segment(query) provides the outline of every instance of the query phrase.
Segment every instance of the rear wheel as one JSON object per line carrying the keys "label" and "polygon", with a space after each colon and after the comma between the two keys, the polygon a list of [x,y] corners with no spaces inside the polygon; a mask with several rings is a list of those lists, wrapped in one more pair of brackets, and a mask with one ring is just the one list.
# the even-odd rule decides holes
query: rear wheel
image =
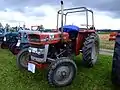
{"label": "rear wheel", "polygon": [[10,51],[15,55],[19,53],[20,49],[16,46],[16,43],[12,44],[14,45],[11,45]]}
{"label": "rear wheel", "polygon": [[27,69],[28,65],[29,57],[29,52],[27,48],[22,50],[21,50],[17,56],[17,65],[19,69]]}
{"label": "rear wheel", "polygon": [[11,50],[11,46],[14,45],[12,43],[8,45],[9,50]]}
{"label": "rear wheel", "polygon": [[112,77],[111,75],[112,79],[112,83],[115,85],[120,85],[120,53],[119,55],[120,51],[120,36],[117,36],[116,39],[114,50],[113,58],[112,65],[112,75],[111,73]]}
{"label": "rear wheel", "polygon": [[62,86],[66,86],[72,83],[73,80],[76,74],[77,68],[75,63],[71,60],[67,58],[63,58],[61,59],[55,61],[57,62],[52,63],[50,66],[48,73],[48,80],[49,84],[55,86],[59,87]]}
{"label": "rear wheel", "polygon": [[8,49],[8,47],[6,43],[4,42],[1,43],[1,48],[4,49]]}
{"label": "rear wheel", "polygon": [[83,57],[83,62],[85,65],[85,66],[89,67],[93,67],[96,62],[98,58],[99,52],[99,38],[97,34],[95,33],[93,33],[89,35],[85,40],[84,45],[82,49]]}

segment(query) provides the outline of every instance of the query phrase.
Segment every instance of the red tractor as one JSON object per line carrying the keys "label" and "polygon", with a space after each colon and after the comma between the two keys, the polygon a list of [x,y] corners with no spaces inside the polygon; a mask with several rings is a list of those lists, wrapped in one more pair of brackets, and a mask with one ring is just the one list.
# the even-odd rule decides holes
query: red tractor
{"label": "red tractor", "polygon": [[[30,47],[25,49],[21,50],[17,57],[17,64],[20,69],[27,69],[27,70],[32,72],[35,73],[35,69],[45,68],[49,69],[48,70],[47,78],[50,85],[57,86],[65,86],[71,84],[75,76],[77,71],[77,67],[75,62],[74,61],[72,56],[74,55],[76,56],[80,54],[80,52],[82,53],[83,61],[84,65],[88,67],[93,67],[96,62],[98,58],[99,52],[99,38],[94,27],[93,12],[92,10],[89,10],[85,7],[71,8],[67,9],[63,9],[63,1],[61,1],[61,10],[58,11],[57,20],[57,31],[55,30],[46,32],[42,31],[34,32],[28,35]],[[74,25],[63,25],[63,16],[68,16],[66,15],[70,13],[74,13],[76,12],[85,12],[86,14],[86,19],[87,23],[86,28],[80,28]],[[91,12],[92,14],[92,27],[89,28],[88,25],[88,12]],[[58,18],[61,13],[61,26],[62,27],[58,28]],[[66,18],[65,21],[66,23]]]}

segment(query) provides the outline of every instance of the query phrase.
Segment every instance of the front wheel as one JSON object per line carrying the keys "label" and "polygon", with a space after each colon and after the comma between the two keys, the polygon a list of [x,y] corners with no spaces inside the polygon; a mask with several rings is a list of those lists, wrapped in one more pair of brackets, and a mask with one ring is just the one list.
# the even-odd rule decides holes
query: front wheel
{"label": "front wheel", "polygon": [[18,53],[17,58],[17,65],[19,69],[27,69],[28,67],[29,56],[29,52],[27,48],[26,48],[22,50]]}
{"label": "front wheel", "polygon": [[55,61],[57,62],[52,63],[50,66],[48,73],[48,81],[50,85],[57,86],[57,87],[66,86],[71,84],[76,74],[77,68],[75,63],[73,63],[75,62],[67,58],[63,58],[61,59]]}

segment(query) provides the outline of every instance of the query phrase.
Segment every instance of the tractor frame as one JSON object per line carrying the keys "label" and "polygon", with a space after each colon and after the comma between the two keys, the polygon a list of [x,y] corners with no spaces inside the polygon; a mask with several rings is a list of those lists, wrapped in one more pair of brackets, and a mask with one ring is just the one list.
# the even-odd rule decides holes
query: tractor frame
{"label": "tractor frame", "polygon": [[[72,56],[74,55],[76,56],[82,53],[83,60],[82,60],[84,65],[87,67],[93,67],[96,62],[97,62],[99,53],[99,38],[96,31],[94,26],[94,22],[93,11],[86,8],[87,7],[83,7],[64,9],[63,6],[63,1],[61,1],[61,10],[58,11],[57,16],[57,28],[55,32],[54,31],[48,32],[39,32],[41,31],[30,33],[28,35],[29,43],[30,47],[25,49],[21,50],[17,57],[17,66],[21,69],[23,70],[24,69],[32,72],[35,73],[36,68],[40,69],[47,68],[48,70],[47,78],[50,85],[57,86],[65,86],[71,84],[77,72],[77,66]],[[87,22],[86,28],[80,28],[74,25],[63,25],[63,18],[64,14],[66,17],[68,13],[75,13],[78,12],[86,12],[86,24]],[[91,12],[92,14],[92,27],[89,28],[88,21],[88,12]],[[59,14],[61,14],[61,26],[59,29],[58,26]],[[66,24],[66,20],[65,18],[65,22]],[[63,12],[68,11],[65,13]],[[76,11],[71,11],[74,10]]]}

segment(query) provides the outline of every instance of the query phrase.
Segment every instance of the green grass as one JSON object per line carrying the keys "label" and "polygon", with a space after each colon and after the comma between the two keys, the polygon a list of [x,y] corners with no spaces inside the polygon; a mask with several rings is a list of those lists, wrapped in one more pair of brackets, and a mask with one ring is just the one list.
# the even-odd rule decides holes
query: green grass
{"label": "green grass", "polygon": [[74,80],[72,84],[70,86],[59,88],[55,88],[48,85],[46,77],[46,72],[44,71],[37,71],[37,73],[33,74],[30,72],[20,72],[16,66],[16,57],[12,55],[9,51],[0,49],[0,90],[110,90],[114,89],[113,85],[111,83],[111,79],[110,81],[111,75],[111,65],[112,57],[110,56],[100,55],[100,58],[98,62],[94,67],[89,69],[82,66],[81,63],[81,58],[78,56],[76,59],[77,64],[78,66],[78,70],[77,75]]}
{"label": "green grass", "polygon": [[98,34],[109,34],[111,32],[98,32]]}

